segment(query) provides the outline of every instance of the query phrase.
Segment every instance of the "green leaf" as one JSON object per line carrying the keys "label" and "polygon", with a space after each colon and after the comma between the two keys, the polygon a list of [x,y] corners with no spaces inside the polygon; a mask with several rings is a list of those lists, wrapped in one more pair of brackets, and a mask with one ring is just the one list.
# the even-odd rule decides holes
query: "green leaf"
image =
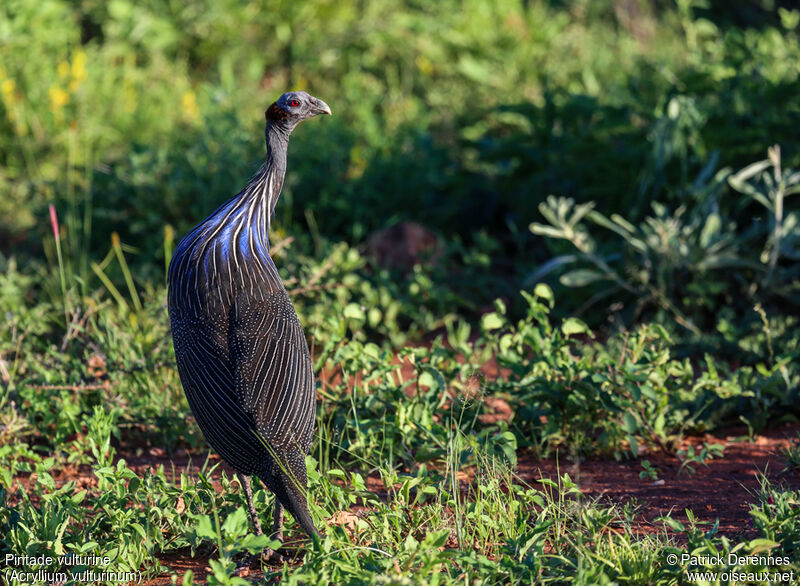
{"label": "green leaf", "polygon": [[562,255],[552,258],[538,267],[537,270],[526,276],[523,282],[523,286],[528,287],[532,284],[538,282],[543,279],[548,275],[566,265],[572,264],[578,260],[578,256],[574,255]]}
{"label": "green leaf", "polygon": [[767,159],[750,164],[731,177],[730,176],[729,181],[734,188],[735,189],[739,190],[734,183],[743,182],[772,166],[772,163]]}
{"label": "green leaf", "polygon": [[664,413],[660,413],[657,417],[653,425],[654,431],[660,436],[664,436],[665,421],[665,417]]}
{"label": "green leaf", "polygon": [[364,315],[364,311],[360,305],[352,302],[347,304],[344,309],[343,314],[345,318],[363,320],[365,316]]}
{"label": "green leaf", "polygon": [[563,334],[568,337],[568,336],[578,334],[587,334],[593,337],[592,333],[588,326],[580,319],[574,317],[570,317],[565,319],[561,327]]}
{"label": "green leaf", "polygon": [[550,286],[544,283],[538,283],[534,289],[534,296],[546,300],[549,304],[551,308],[554,303],[554,295],[552,290]]}
{"label": "green leaf", "polygon": [[756,554],[773,549],[780,546],[781,544],[777,542],[764,538],[759,538],[750,541],[749,546],[752,554]]}
{"label": "green leaf", "polygon": [[419,543],[413,536],[409,534],[403,543],[403,547],[405,551],[414,551],[419,547]]}
{"label": "green leaf", "polygon": [[57,531],[57,537],[54,543],[53,547],[53,551],[58,555],[64,555],[63,541],[63,537],[66,529],[71,519],[67,518],[59,527]]}
{"label": "green leaf", "polygon": [[655,520],[660,521],[667,525],[672,531],[677,532],[685,532],[685,527],[682,523],[675,519],[670,517],[661,517]]}
{"label": "green leaf", "polygon": [[187,570],[184,574],[182,580],[182,586],[193,586],[194,582],[194,575],[192,570]]}
{"label": "green leaf", "polygon": [[[214,578],[218,581],[219,584],[225,584],[229,586],[249,586],[250,583],[243,579],[232,575],[236,565],[231,562],[227,564],[222,561],[213,559],[208,561],[213,571]],[[210,579],[208,583],[212,583]]]}
{"label": "green leaf", "polygon": [[39,483],[49,490],[55,490],[55,483],[52,477],[49,473],[42,471],[38,472],[38,479]]}
{"label": "green leaf", "polygon": [[374,343],[370,342],[365,344],[363,348],[363,354],[377,360],[380,359],[381,351],[380,347]]}
{"label": "green leaf", "polygon": [[481,319],[481,324],[482,328],[486,331],[490,331],[498,329],[502,327],[504,322],[502,318],[495,312],[491,312],[484,315]]}
{"label": "green leaf", "polygon": [[144,528],[141,524],[137,523],[133,523],[129,526],[131,527],[138,533],[140,537],[144,540],[146,539],[146,533]]}
{"label": "green leaf", "polygon": [[633,435],[638,431],[639,427],[637,422],[634,416],[631,413],[627,412],[623,416],[623,427],[627,433]]}
{"label": "green leaf", "polygon": [[258,553],[264,550],[268,547],[272,549],[278,549],[281,545],[279,541],[270,539],[266,534],[257,535],[253,534],[249,534],[242,539],[241,547],[252,554]]}
{"label": "green leaf", "polygon": [[213,540],[217,540],[217,533],[209,516],[207,515],[202,515],[197,518],[198,523],[197,524],[196,532],[199,537],[204,539]]}
{"label": "green leaf", "polygon": [[568,272],[562,275],[559,280],[562,284],[568,287],[582,287],[605,278],[604,272],[588,269],[577,269]]}
{"label": "green leaf", "polygon": [[490,79],[491,68],[487,63],[479,61],[471,56],[463,55],[456,66],[459,72],[470,80],[483,84],[489,83]]}
{"label": "green leaf", "polygon": [[239,507],[231,514],[227,517],[222,526],[223,535],[235,537],[246,534],[249,528],[247,515],[243,507]]}
{"label": "green leaf", "polygon": [[422,387],[433,388],[437,385],[434,376],[430,372],[424,371],[418,376],[418,384]]}
{"label": "green leaf", "polygon": [[435,531],[428,533],[423,542],[424,546],[431,549],[436,549],[445,545],[450,535],[450,529],[445,529],[443,530]]}
{"label": "green leaf", "polygon": [[630,450],[634,457],[637,457],[639,453],[638,446],[638,442],[635,436],[631,435],[630,434],[627,438],[629,442],[630,446]]}
{"label": "green leaf", "polygon": [[[441,372],[436,368],[428,364],[423,364],[422,367],[423,372],[419,382],[422,384],[422,376],[427,375],[430,377],[430,381],[425,383],[428,387],[434,388],[438,387],[442,392],[446,392],[447,388],[445,379]],[[428,381],[427,377],[425,381]]]}
{"label": "green leaf", "polygon": [[721,224],[721,220],[718,214],[712,213],[707,218],[700,235],[700,245],[705,248],[708,247],[713,237],[720,232]]}
{"label": "green leaf", "polygon": [[510,334],[505,334],[507,335],[502,336],[499,344],[500,354],[503,355],[507,353],[509,349],[512,345],[514,341],[514,337]]}
{"label": "green leaf", "polygon": [[529,227],[530,231],[534,234],[552,238],[564,239],[566,236],[563,230],[561,230],[548,226],[535,223],[531,223]]}
{"label": "green leaf", "polygon": [[375,307],[371,307],[368,312],[368,322],[370,325],[370,327],[375,327],[379,325],[382,318],[383,318],[383,314],[380,309]]}

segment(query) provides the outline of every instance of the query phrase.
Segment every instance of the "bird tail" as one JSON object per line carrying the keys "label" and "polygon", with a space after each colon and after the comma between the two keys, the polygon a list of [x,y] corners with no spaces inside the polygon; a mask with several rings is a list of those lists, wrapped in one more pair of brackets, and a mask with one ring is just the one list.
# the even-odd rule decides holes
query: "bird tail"
{"label": "bird tail", "polygon": [[297,447],[290,455],[283,450],[277,452],[261,434],[253,430],[256,437],[266,449],[270,457],[270,462],[258,476],[273,493],[276,498],[293,517],[308,535],[316,540],[320,535],[309,513],[306,495],[307,479],[304,452]]}
{"label": "bird tail", "polygon": [[300,454],[300,465],[293,467],[287,466],[285,462],[277,461],[273,469],[259,476],[266,486],[272,491],[276,498],[293,517],[306,533],[312,538],[320,536],[310,515],[305,492],[307,480],[304,460]]}

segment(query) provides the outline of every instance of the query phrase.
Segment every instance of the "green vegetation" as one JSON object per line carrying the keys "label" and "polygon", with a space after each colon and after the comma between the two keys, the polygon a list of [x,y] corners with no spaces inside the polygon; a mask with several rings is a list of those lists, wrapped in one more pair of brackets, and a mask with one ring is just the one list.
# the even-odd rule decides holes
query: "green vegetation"
{"label": "green vegetation", "polygon": [[[330,103],[335,116],[303,126],[292,138],[287,181],[272,229],[273,253],[306,330],[319,374],[318,435],[310,456],[312,513],[326,535],[287,566],[266,568],[267,580],[291,583],[485,583],[672,584],[684,582],[687,564],[667,564],[668,553],[789,556],[789,563],[769,570],[800,570],[799,493],[764,481],[750,504],[753,537],[733,542],[714,527],[666,516],[645,536],[636,505],[593,502],[566,475],[529,485],[514,472],[520,457],[637,459],[656,451],[676,456],[682,479],[726,454],[719,444],[686,446],[685,438],[744,422],[751,435],[800,415],[800,40],[800,13],[763,0],[739,9],[695,0],[608,2],[333,2],[328,0],[237,2],[7,0],[0,8],[0,339],[0,555],[109,555],[108,571],[168,572],[165,555],[210,557],[209,584],[240,584],[235,562],[268,543],[249,534],[243,497],[235,481],[206,460],[207,447],[190,414],[176,373],[165,305],[164,271],[178,238],[247,182],[262,155],[263,109],[286,88],[306,89]],[[378,266],[365,244],[376,231],[402,221],[416,221],[435,231],[439,250],[406,272]],[[155,448],[191,459],[189,467],[141,466]],[[643,458],[636,464],[644,483],[674,476]],[[798,474],[798,446],[785,449],[786,474]],[[266,518],[273,496],[259,488],[255,505]],[[756,572],[763,566],[732,563],[717,570]],[[192,584],[190,572],[173,580]]]}

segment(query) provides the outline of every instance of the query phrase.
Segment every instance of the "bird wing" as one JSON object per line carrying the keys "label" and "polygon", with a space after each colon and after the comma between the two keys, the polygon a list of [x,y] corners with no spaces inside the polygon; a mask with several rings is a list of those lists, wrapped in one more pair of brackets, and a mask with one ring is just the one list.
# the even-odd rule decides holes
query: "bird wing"
{"label": "bird wing", "polygon": [[253,435],[256,429],[254,418],[244,410],[237,395],[234,383],[234,371],[228,357],[226,338],[227,332],[226,321],[221,315],[211,321],[191,317],[174,310],[172,322],[173,337],[178,368],[187,398],[200,427],[212,447],[237,470],[250,474],[263,451],[254,441]]}
{"label": "bird wing", "polygon": [[315,413],[315,387],[310,354],[301,325],[286,292],[282,289],[262,297],[243,294],[237,296],[229,315],[228,344],[237,394],[245,412],[253,417],[258,431],[273,447],[288,450],[298,447],[304,454],[310,449]]}

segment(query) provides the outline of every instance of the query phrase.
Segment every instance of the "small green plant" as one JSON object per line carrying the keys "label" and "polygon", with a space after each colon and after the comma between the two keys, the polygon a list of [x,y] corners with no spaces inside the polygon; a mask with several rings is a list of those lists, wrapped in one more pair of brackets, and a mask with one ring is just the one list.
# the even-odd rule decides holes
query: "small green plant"
{"label": "small green plant", "polygon": [[731,186],[737,191],[750,197],[764,208],[769,217],[768,235],[758,258],[766,267],[760,284],[762,288],[767,290],[777,282],[778,291],[784,294],[792,289],[791,283],[800,273],[796,265],[783,267],[778,263],[783,255],[796,261],[800,252],[800,216],[788,207],[788,196],[800,194],[800,173],[791,169],[784,169],[782,165],[780,145],[774,145],[768,149],[768,158],[749,165],[728,179]]}
{"label": "small green plant", "polygon": [[217,546],[218,558],[209,561],[212,571],[207,583],[218,586],[244,586],[250,583],[245,580],[235,576],[236,564],[233,557],[245,552],[255,555],[269,548],[277,549],[281,544],[276,540],[271,540],[266,534],[256,535],[250,532],[249,519],[244,507],[239,507],[233,513],[229,514],[221,526],[216,508],[213,512],[213,517],[208,515],[200,515],[195,518],[196,524],[195,532],[198,537],[209,541]]}
{"label": "small green plant", "polygon": [[652,466],[649,460],[644,460],[640,463],[643,469],[639,474],[639,478],[643,479],[658,480],[659,474],[658,468]]}
{"label": "small green plant", "polygon": [[716,458],[722,458],[725,447],[721,444],[715,444],[704,443],[702,447],[697,451],[693,445],[689,445],[685,450],[678,450],[677,456],[681,462],[678,472],[678,477],[686,469],[691,475],[696,472],[693,466],[699,464],[708,467],[707,461]]}
{"label": "small green plant", "polygon": [[795,472],[800,471],[800,434],[789,445],[781,449],[781,455],[785,462],[784,472],[793,471]]}
{"label": "small green plant", "polygon": [[800,505],[800,492],[772,485],[763,474],[760,478],[760,487],[757,503],[751,505],[750,512],[754,526],[762,534],[765,539],[780,545],[781,552],[794,558],[800,553],[800,515],[797,510]]}

